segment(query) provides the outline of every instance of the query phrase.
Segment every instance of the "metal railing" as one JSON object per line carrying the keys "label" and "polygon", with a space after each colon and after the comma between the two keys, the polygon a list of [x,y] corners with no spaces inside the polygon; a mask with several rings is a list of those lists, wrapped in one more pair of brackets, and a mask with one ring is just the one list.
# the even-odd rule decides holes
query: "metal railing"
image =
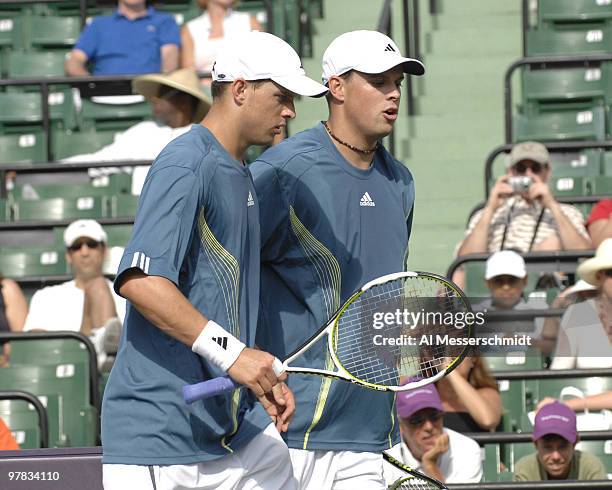
{"label": "metal railing", "polygon": [[21,400],[25,401],[33,406],[38,415],[38,423],[40,431],[40,447],[45,448],[49,447],[49,442],[48,419],[46,408],[42,404],[40,400],[34,395],[28,392],[19,390],[0,390],[0,400]]}

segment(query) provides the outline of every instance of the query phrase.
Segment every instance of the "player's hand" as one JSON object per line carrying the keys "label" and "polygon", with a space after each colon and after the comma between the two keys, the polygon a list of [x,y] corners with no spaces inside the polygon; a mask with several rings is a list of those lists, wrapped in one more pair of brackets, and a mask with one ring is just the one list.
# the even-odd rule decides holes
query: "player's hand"
{"label": "player's hand", "polygon": [[276,427],[279,432],[286,432],[295,412],[295,401],[293,393],[284,382],[276,384],[271,392],[257,398],[275,423]]}
{"label": "player's hand", "polygon": [[504,175],[499,177],[496,182],[492,188],[487,202],[486,207],[493,211],[500,207],[504,203],[507,198],[513,194],[513,189],[508,183],[509,175]]}
{"label": "player's hand", "polygon": [[433,446],[427,451],[423,454],[422,458],[423,462],[436,463],[440,455],[441,455],[447,452],[449,448],[449,437],[447,433],[443,433],[438,437],[436,439]]}
{"label": "player's hand", "polygon": [[530,200],[538,200],[543,206],[548,207],[554,202],[554,198],[551,193],[549,186],[544,182],[542,181],[541,177],[536,174],[531,174],[531,178],[533,179],[533,184],[529,187],[528,194]]}
{"label": "player's hand", "polygon": [[551,397],[545,397],[545,398],[541,400],[538,404],[536,408],[536,413],[544,406],[548,404],[552,403],[556,401],[556,399]]}
{"label": "player's hand", "polygon": [[284,372],[278,378],[272,367],[275,357],[266,352],[255,349],[244,348],[236,360],[228,370],[228,374],[232,379],[240,384],[245,386],[253,391],[256,396],[260,397],[267,393],[271,392],[274,386],[281,381],[285,380],[287,376]]}

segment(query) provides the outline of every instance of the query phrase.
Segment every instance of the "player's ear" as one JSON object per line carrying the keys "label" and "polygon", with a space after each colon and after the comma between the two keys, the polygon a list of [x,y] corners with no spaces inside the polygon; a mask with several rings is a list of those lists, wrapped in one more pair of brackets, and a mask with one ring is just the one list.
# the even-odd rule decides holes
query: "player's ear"
{"label": "player's ear", "polygon": [[237,104],[243,104],[246,97],[246,93],[247,83],[244,79],[237,79],[231,83],[230,90],[231,88],[232,95]]}
{"label": "player's ear", "polygon": [[328,83],[329,93],[336,99],[340,101],[344,101],[345,95],[345,80],[340,77],[334,76],[329,79]]}

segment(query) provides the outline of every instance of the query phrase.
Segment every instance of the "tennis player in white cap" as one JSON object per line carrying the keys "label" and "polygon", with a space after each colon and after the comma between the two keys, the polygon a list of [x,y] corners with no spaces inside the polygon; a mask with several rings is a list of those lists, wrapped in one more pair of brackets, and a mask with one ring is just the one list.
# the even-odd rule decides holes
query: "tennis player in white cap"
{"label": "tennis player in white cap", "polygon": [[[401,86],[405,74],[422,75],[425,69],[419,61],[402,56],[398,47],[389,37],[375,31],[355,31],[346,33],[333,40],[323,56],[323,80],[329,89],[327,96],[329,115],[327,120],[270,148],[250,167],[259,199],[262,236],[262,285],[258,345],[281,358],[305,341],[359,287],[377,277],[405,269],[413,213],[414,187],[411,173],[382,146],[381,140],[392,131],[400,108]],[[385,489],[381,451],[400,442],[393,395],[367,390],[345,382],[310,376],[292,375],[288,382],[296,396],[298,410],[286,435],[299,488],[310,490]],[[327,350],[323,344],[319,350],[310,350],[308,361],[311,368],[324,368],[327,362]]]}
{"label": "tennis player in white cap", "polygon": [[[258,203],[249,170],[242,161],[250,144],[269,145],[289,119],[295,117],[293,101],[295,94],[310,96],[325,94],[327,88],[305,77],[298,55],[287,43],[269,33],[251,32],[232,43],[219,56],[213,70],[213,104],[202,122],[168,144],[153,163],[143,187],[133,231],[118,270],[114,289],[128,300],[128,309],[117,358],[106,389],[102,410],[103,473],[105,490],[144,489],[168,490],[189,489],[294,489],[296,484],[292,473],[288,450],[278,431],[285,431],[295,409],[293,396],[283,382],[286,376],[273,370],[274,356],[254,348],[259,301],[260,228]],[[227,374],[247,388],[189,405],[182,398],[182,386]]]}

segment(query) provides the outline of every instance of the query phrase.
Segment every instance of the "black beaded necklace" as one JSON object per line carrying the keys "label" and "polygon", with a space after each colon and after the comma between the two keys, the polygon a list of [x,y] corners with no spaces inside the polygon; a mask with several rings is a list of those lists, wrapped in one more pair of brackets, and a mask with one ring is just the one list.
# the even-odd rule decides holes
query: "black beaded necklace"
{"label": "black beaded necklace", "polygon": [[331,137],[339,143],[343,145],[356,152],[368,155],[376,151],[378,147],[379,143],[377,142],[373,149],[362,149],[354,146],[342,140],[333,134],[326,121],[323,121],[323,125]]}

